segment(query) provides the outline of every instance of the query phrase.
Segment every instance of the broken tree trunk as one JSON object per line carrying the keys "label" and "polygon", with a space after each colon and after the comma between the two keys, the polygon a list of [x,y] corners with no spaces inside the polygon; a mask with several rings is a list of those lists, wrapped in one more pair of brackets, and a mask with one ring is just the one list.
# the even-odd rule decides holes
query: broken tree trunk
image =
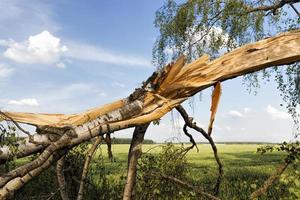
{"label": "broken tree trunk", "polygon": [[26,139],[18,144],[19,151],[14,155],[7,146],[0,147],[0,161],[10,160],[13,156],[22,157],[38,152],[41,152],[40,156],[35,160],[16,169],[6,174],[0,176],[0,195],[2,200],[8,196],[8,190],[12,192],[19,188],[31,179],[23,179],[29,171],[33,171],[39,174],[41,167],[44,169],[59,158],[53,158],[52,154],[56,154],[62,150],[71,148],[96,136],[131,127],[135,127],[159,119],[175,107],[179,105],[189,97],[217,83],[256,71],[278,65],[282,65],[289,64],[300,61],[300,30],[286,33],[251,44],[245,45],[211,62],[206,54],[197,60],[189,64],[185,64],[185,58],[182,56],[174,63],[168,65],[156,72],[144,83],[142,87],[135,90],[128,98],[75,115],[49,114],[20,113],[14,112],[7,112],[4,114],[10,117],[0,116],[0,120],[11,120],[36,126],[37,130],[31,139]]}

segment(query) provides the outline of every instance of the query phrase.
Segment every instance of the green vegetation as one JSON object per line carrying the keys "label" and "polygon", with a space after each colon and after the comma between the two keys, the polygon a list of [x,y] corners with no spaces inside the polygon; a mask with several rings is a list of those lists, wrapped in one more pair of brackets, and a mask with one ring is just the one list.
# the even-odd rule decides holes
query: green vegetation
{"label": "green vegetation", "polygon": [[[137,192],[138,197],[145,197],[143,199],[149,199],[149,194],[159,199],[195,199],[195,194],[193,190],[180,186],[175,183],[159,178],[159,176],[150,176],[147,170],[151,169],[155,169],[162,173],[176,177],[204,190],[205,192],[212,193],[217,175],[217,168],[210,145],[206,144],[199,144],[199,153],[194,149],[187,153],[185,157],[176,157],[176,151],[183,149],[181,145],[172,146],[144,144],[143,149],[144,153],[139,165]],[[286,156],[286,154],[281,152],[266,153],[262,155],[255,151],[263,145],[249,144],[218,144],[219,154],[225,168],[225,174],[221,186],[220,199],[249,199],[250,194],[262,184],[273,172],[278,164],[281,164]],[[89,172],[89,177],[85,195],[85,199],[120,199],[122,196],[123,189],[126,178],[127,156],[129,145],[123,144],[114,144],[112,149],[116,162],[111,163],[107,157],[107,153],[106,144],[101,146],[94,157],[92,165]],[[60,199],[56,180],[54,166],[43,174],[27,185],[15,195],[15,199],[48,199],[52,192],[52,199]],[[281,179],[274,184],[262,199],[297,199],[297,192],[300,186],[296,180],[300,179],[299,170],[291,166],[283,175]],[[83,145],[68,155],[70,161],[66,167],[65,173],[68,184],[68,190],[71,197],[76,196],[77,190],[77,184],[79,179],[86,150],[86,146]],[[151,189],[150,184],[155,183]],[[289,176],[291,172],[294,176]]]}
{"label": "green vegetation", "polygon": [[[187,56],[188,61],[192,61],[204,54],[209,54],[213,59],[239,46],[284,32],[300,28],[300,17],[290,8],[290,3],[296,3],[300,0],[281,1],[273,0],[261,0],[257,1],[249,0],[230,0],[226,1],[214,0],[210,1],[198,0],[179,1],[171,0],[165,0],[163,6],[156,11],[155,27],[160,31],[153,48],[153,63],[158,67],[162,67],[171,60],[175,60],[182,54]],[[246,75],[244,77],[244,83],[250,91],[256,91],[260,86],[261,80],[268,81],[273,79],[278,85],[277,87],[288,111],[293,118],[296,125],[299,123],[299,115],[296,108],[300,103],[300,70],[299,63],[295,63],[282,68],[275,67]]]}
{"label": "green vegetation", "polygon": [[[133,139],[129,138],[114,138],[116,137],[112,138],[112,144],[131,144],[131,140]],[[154,144],[155,142],[153,140],[149,139],[144,139],[143,144]]]}

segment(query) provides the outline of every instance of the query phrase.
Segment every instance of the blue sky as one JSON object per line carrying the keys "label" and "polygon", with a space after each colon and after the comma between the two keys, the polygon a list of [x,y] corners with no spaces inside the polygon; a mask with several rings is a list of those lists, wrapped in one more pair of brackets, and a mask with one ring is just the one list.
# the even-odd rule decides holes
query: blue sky
{"label": "blue sky", "polygon": [[[162,5],[163,1],[150,1],[142,0],[120,1],[115,0],[107,1],[73,1],[69,0],[55,1],[38,1],[0,0],[0,105],[1,109],[12,111],[44,112],[51,113],[75,113],[119,99],[127,96],[147,78],[155,69],[151,64],[152,48],[158,33],[153,24],[155,11]],[[223,92],[218,112],[216,118],[214,134],[216,141],[264,141],[273,142],[288,141],[293,138],[292,130],[293,124],[291,119],[284,108],[279,106],[282,102],[274,82],[263,84],[256,96],[247,92],[240,77],[223,83]],[[177,118],[177,114],[174,110],[175,126],[171,123],[171,115],[167,114],[162,120],[159,126],[151,126],[145,137],[159,141],[169,140],[174,137],[181,141],[188,141],[178,127],[184,122]],[[211,89],[208,89],[202,93],[201,101],[198,95],[193,99],[196,105],[193,111],[188,104],[184,104],[190,113],[194,115],[196,122],[204,127],[208,125]],[[115,137],[131,137],[132,129],[115,132]],[[205,141],[196,132],[194,137],[198,141]]]}

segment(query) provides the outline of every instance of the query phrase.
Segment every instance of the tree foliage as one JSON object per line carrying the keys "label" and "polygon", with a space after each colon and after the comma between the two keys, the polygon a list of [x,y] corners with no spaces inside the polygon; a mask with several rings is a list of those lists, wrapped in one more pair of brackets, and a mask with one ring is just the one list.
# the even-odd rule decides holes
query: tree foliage
{"label": "tree foliage", "polygon": [[[160,33],[155,43],[153,50],[153,63],[157,66],[163,66],[167,62],[176,58],[181,54],[187,54],[189,61],[191,61],[203,54],[208,54],[213,58],[242,45],[259,40],[263,38],[270,37],[281,32],[300,28],[300,17],[293,9],[293,3],[298,3],[300,0],[258,0],[254,1],[244,0],[226,0],[228,1],[216,0],[209,1],[203,0],[189,0],[183,3],[178,3],[173,0],[166,0],[163,6],[157,10],[154,25],[158,28]],[[268,80],[273,76],[278,84],[278,88],[289,112],[297,125],[300,117],[296,107],[300,104],[300,68],[299,63],[295,63],[283,68],[276,67],[257,73],[244,76],[244,81],[250,90],[258,88],[260,79]]]}

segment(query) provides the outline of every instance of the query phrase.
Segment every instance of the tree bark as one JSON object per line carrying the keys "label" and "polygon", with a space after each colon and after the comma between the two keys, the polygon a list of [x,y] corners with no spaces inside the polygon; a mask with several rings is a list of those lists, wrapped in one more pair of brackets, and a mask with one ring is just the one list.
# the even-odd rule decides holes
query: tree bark
{"label": "tree bark", "polygon": [[[38,127],[44,134],[55,133],[65,126],[75,126],[78,137],[67,145],[76,145],[98,135],[101,126],[101,135],[113,130],[119,130],[134,126],[158,119],[191,96],[217,83],[243,75],[273,66],[289,64],[300,61],[300,31],[292,31],[251,44],[246,45],[226,54],[211,62],[208,61],[208,56],[203,56],[197,60],[189,64],[185,65],[185,60],[183,56],[175,63],[166,66],[161,70],[156,72],[146,81],[142,87],[137,89],[128,98],[75,115],[49,114],[20,113],[12,112],[6,112],[4,113],[18,122],[30,124]],[[40,151],[41,147],[38,148],[29,142],[25,142],[22,146],[26,153],[21,155],[24,156]],[[3,146],[0,150],[0,160],[8,160],[11,155],[7,147]],[[107,125],[113,126],[108,130]],[[10,120],[2,116],[2,119]],[[7,153],[2,154],[2,150]]]}
{"label": "tree bark", "polygon": [[105,141],[107,145],[108,157],[111,162],[115,161],[114,160],[112,150],[112,146],[111,133],[107,133],[105,136]]}
{"label": "tree bark", "polygon": [[143,143],[145,133],[149,125],[149,123],[142,125],[136,127],[134,131],[128,155],[128,168],[126,185],[125,186],[123,196],[123,200],[130,200],[135,199],[136,195],[135,189],[136,181],[137,166],[138,160],[141,156],[142,152],[142,141]]}
{"label": "tree bark", "polygon": [[82,200],[84,195],[84,189],[85,183],[87,176],[91,160],[99,145],[101,141],[101,138],[102,137],[98,136],[95,141],[94,143],[88,152],[84,165],[81,178],[80,185],[77,197],[77,200]]}
{"label": "tree bark", "polygon": [[[26,176],[28,171],[39,171],[43,165],[53,164],[56,160],[51,158],[53,154],[65,149],[69,149],[94,137],[115,131],[141,125],[159,119],[174,108],[179,105],[189,97],[217,83],[243,75],[273,66],[289,64],[300,61],[300,30],[289,32],[251,44],[245,45],[210,62],[208,56],[203,56],[197,60],[189,64],[185,64],[185,58],[182,56],[174,63],[168,65],[156,72],[139,88],[134,91],[129,97],[122,100],[75,115],[49,114],[20,113],[12,112],[4,112],[9,118],[0,115],[0,121],[13,119],[14,121],[33,125],[37,127],[37,133],[30,137],[39,138],[41,145],[38,145],[27,138],[18,148],[17,156],[22,157],[30,155],[38,152],[42,152],[37,159],[18,168],[6,174],[0,176],[0,195],[5,196],[4,189],[19,181],[22,177]],[[11,159],[14,155],[7,146],[0,147],[0,161],[5,161]],[[67,135],[65,130],[72,130]],[[19,188],[19,185],[13,189]]]}
{"label": "tree bark", "polygon": [[62,157],[62,158],[57,161],[56,170],[57,179],[59,187],[60,197],[61,195],[62,200],[69,200],[69,199],[66,188],[66,183],[64,174],[63,169],[65,161],[65,156]]}
{"label": "tree bark", "polygon": [[214,153],[214,156],[218,166],[218,177],[215,186],[214,191],[215,189],[215,195],[218,195],[220,190],[220,186],[224,172],[223,169],[223,165],[218,155],[218,153],[217,148],[213,139],[205,130],[198,126],[194,123],[192,118],[188,116],[188,115],[184,108],[180,105],[176,107],[177,110],[180,114],[184,120],[186,125],[191,128],[202,134],[209,142]]}

